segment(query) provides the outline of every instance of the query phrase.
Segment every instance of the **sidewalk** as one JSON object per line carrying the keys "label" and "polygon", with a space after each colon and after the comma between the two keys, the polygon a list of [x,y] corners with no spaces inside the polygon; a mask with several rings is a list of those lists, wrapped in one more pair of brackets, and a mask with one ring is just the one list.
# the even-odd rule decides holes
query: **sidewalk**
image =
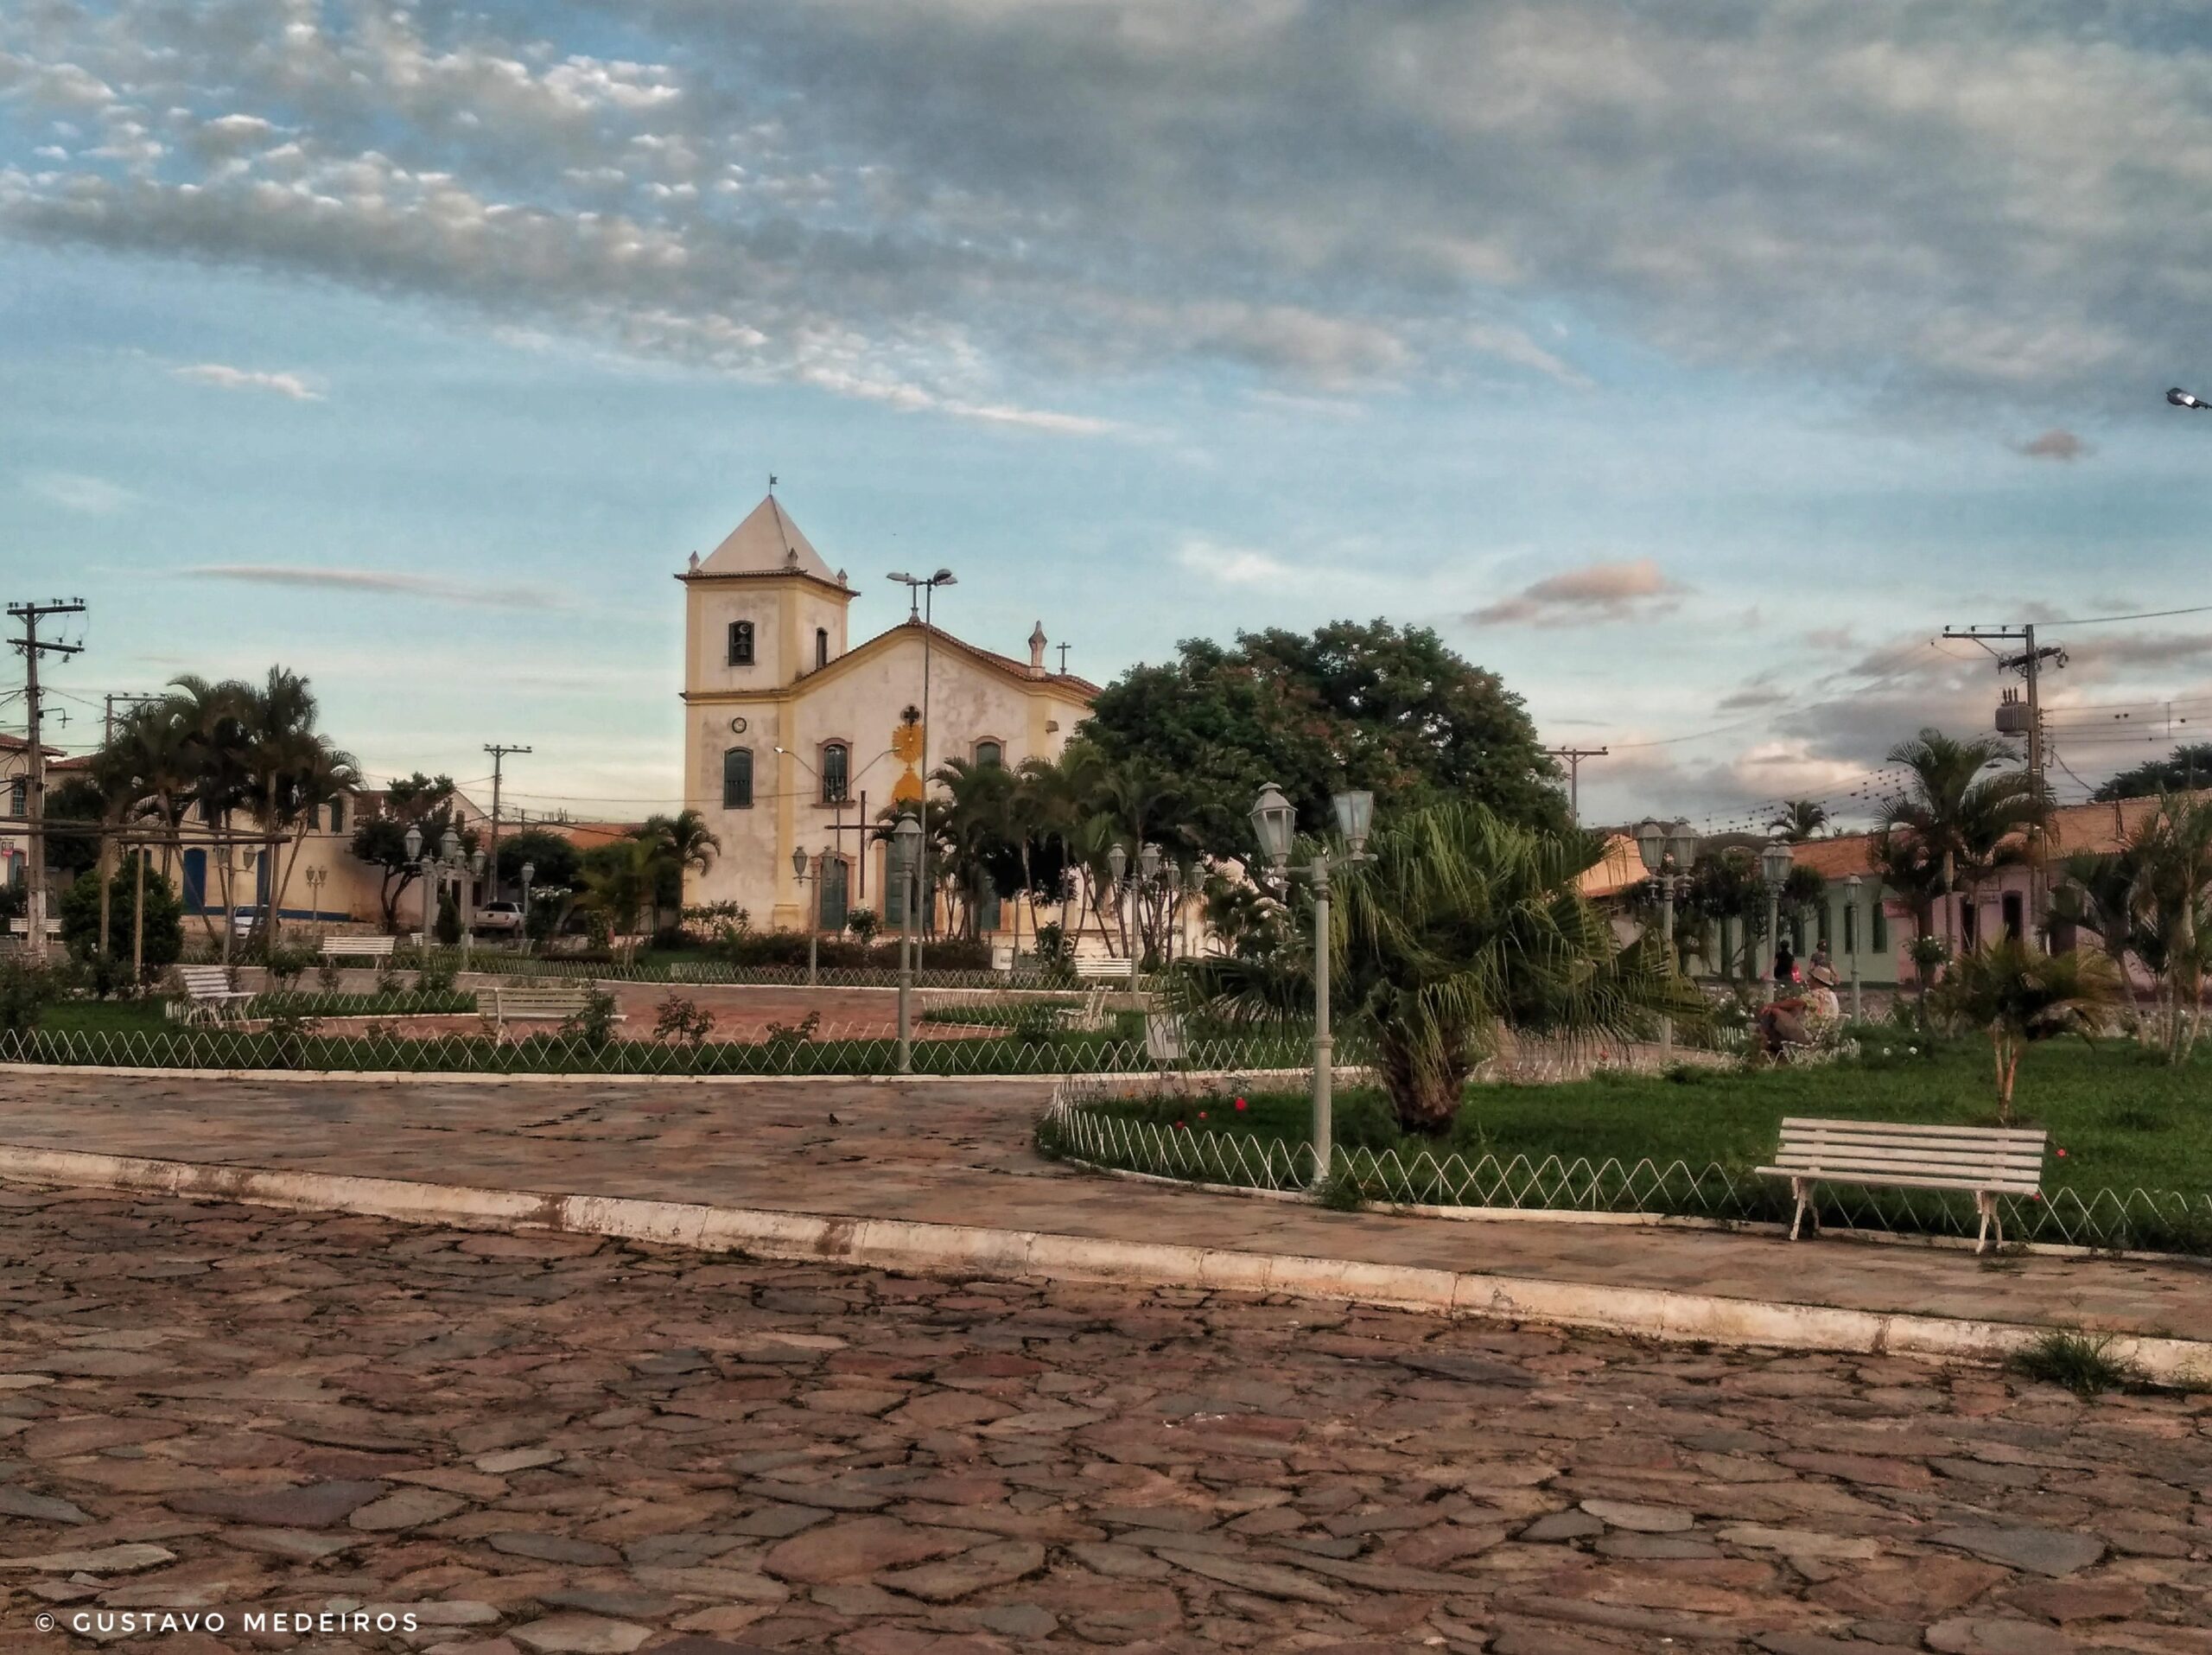
{"label": "sidewalk", "polygon": [[[875,1221],[875,1262],[921,1269],[933,1244],[954,1254],[1072,1270],[1087,1258],[1121,1278],[1188,1266],[1286,1291],[1405,1302],[1666,1334],[1854,1349],[1910,1338],[1916,1347],[1987,1353],[2003,1346],[1973,1328],[2075,1327],[2170,1341],[2212,1341],[2212,1270],[2196,1264],[2039,1257],[1982,1261],[1961,1251],[1609,1225],[1450,1221],[1321,1209],[1099,1177],[1042,1162],[1028,1149],[1029,1128],[1050,1082],[782,1080],[714,1088],[147,1079],[0,1073],[0,1176],[40,1176],[20,1151],[62,1151],[520,1194],[684,1204],[756,1216],[714,1226],[727,1245],[853,1247],[854,1225],[776,1225],[758,1214]],[[1950,1319],[1956,1333],[1874,1325],[1867,1318]],[[2212,1353],[2167,1349],[2159,1365],[2180,1372]],[[201,1180],[197,1193],[236,1191],[235,1181]],[[914,1226],[961,1226],[936,1242]],[[539,1207],[509,1200],[500,1210],[525,1216]]]}

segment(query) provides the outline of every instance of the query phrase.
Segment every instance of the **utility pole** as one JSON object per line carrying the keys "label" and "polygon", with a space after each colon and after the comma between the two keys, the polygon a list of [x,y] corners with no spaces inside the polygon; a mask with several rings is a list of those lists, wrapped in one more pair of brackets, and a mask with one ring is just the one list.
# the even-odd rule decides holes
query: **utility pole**
{"label": "utility pole", "polygon": [[[2034,624],[2024,624],[2016,628],[1986,627],[1946,628],[1942,637],[1977,642],[1995,658],[1999,671],[2020,672],[2024,681],[2024,703],[2009,718],[2006,703],[2000,703],[1996,723],[2000,733],[2024,733],[2027,742],[2028,771],[2038,809],[2048,796],[2045,782],[2046,742],[2040,716],[2039,682],[2043,666],[2064,667],[2068,659],[2063,649],[2048,646],[2037,647]],[[2032,939],[2044,933],[2042,899],[2045,847],[2040,820],[2030,827],[2029,886],[2025,928]],[[2018,643],[2022,647],[2018,654],[2003,654],[1990,647],[1994,643]],[[2024,730],[2013,727],[2024,722]]]}
{"label": "utility pole", "polygon": [[1565,761],[1568,765],[1570,774],[1570,813],[1573,824],[1580,826],[1579,799],[1579,768],[1580,761],[1586,758],[1607,756],[1610,749],[1603,747],[1589,749],[1568,747],[1544,749],[1548,755]]}
{"label": "utility pole", "polygon": [[111,692],[104,696],[103,748],[111,743],[113,738],[115,707],[118,702],[131,705],[156,702],[162,698],[157,696],[121,692]]}
{"label": "utility pole", "polygon": [[28,785],[27,791],[27,869],[28,872],[27,954],[33,961],[43,961],[46,955],[46,888],[47,849],[43,826],[45,775],[41,729],[41,689],[38,672],[42,652],[66,656],[80,652],[82,646],[38,639],[39,621],[49,615],[82,614],[87,606],[79,599],[17,602],[7,606],[6,614],[22,627],[23,637],[10,642],[25,656],[27,680]]}
{"label": "utility pole", "polygon": [[508,754],[527,754],[532,752],[531,747],[493,744],[485,744],[484,750],[494,758],[494,769],[488,862],[492,899],[496,901],[499,881],[498,859],[500,821],[500,802],[503,761]]}

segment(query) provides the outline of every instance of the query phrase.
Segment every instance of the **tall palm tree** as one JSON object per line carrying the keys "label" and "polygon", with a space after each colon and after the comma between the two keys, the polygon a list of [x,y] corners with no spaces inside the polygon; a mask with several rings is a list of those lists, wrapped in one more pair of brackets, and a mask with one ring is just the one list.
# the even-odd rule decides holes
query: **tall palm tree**
{"label": "tall palm tree", "polygon": [[1777,831],[1784,842],[1793,843],[1803,843],[1817,837],[1829,824],[1830,817],[1826,806],[1815,799],[1802,799],[1785,802],[1777,814],[1769,819],[1766,826]]}
{"label": "tall palm tree", "polygon": [[[217,837],[219,853],[214,856],[224,919],[219,940],[223,960],[230,960],[233,939],[230,913],[234,905],[233,857],[228,833],[233,811],[251,799],[251,777],[247,767],[249,708],[254,690],[238,680],[213,681],[188,673],[172,679],[168,702],[181,732],[183,758],[190,778],[190,803]],[[218,935],[203,894],[201,918],[212,940]]]}
{"label": "tall palm tree", "polygon": [[955,758],[947,761],[931,777],[944,791],[935,826],[944,875],[963,897],[962,932],[971,939],[978,935],[982,892],[988,883],[995,886],[991,865],[1012,850],[1015,836],[1013,801],[1019,785],[1014,773],[1002,766]]}
{"label": "tall palm tree", "polygon": [[1961,741],[1929,727],[1891,750],[1888,761],[1906,770],[1904,786],[1885,803],[1878,830],[1877,859],[1886,875],[1893,870],[1906,875],[1906,889],[1933,892],[1928,906],[1948,901],[1962,887],[1972,896],[1999,868],[2026,860],[2025,833],[2047,818],[2048,797],[2023,767],[2005,767],[2012,754],[2001,741],[1991,735]]}
{"label": "tall palm tree", "polygon": [[[1624,948],[1603,913],[1580,895],[1577,880],[1605,854],[1598,836],[1548,833],[1506,822],[1481,806],[1454,803],[1421,810],[1376,830],[1368,863],[1347,866],[1331,914],[1330,969],[1340,1018],[1372,1046],[1375,1067],[1403,1130],[1435,1134],[1450,1125],[1472,1069],[1511,1031],[1576,1038],[1625,1035],[1650,1015],[1694,1022],[1706,1009],[1696,988],[1673,971],[1656,932]],[[1214,958],[1192,963],[1191,983],[1217,1011],[1233,1016],[1312,1015],[1310,904],[1302,915],[1308,939],[1266,960]]]}
{"label": "tall palm tree", "polygon": [[[680,888],[683,875],[691,871],[704,872],[721,851],[722,845],[699,811],[687,808],[674,815],[658,814],[650,816],[634,837],[649,847],[650,856],[657,869],[674,869]],[[658,929],[660,883],[657,878],[650,904],[655,929]]]}

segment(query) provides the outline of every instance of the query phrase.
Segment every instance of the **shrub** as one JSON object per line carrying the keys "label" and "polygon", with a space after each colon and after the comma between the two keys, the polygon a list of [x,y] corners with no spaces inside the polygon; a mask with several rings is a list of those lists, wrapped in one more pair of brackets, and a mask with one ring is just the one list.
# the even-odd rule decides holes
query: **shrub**
{"label": "shrub", "polygon": [[1017,1042],[1039,1045],[1050,1043],[1057,1038],[1062,1026],[1060,1008],[1039,1002],[1028,1002],[1016,1007],[1007,1029],[1007,1037]]}
{"label": "shrub", "polygon": [[[445,995],[454,992],[457,980],[457,970],[451,963],[440,961],[426,961],[419,969],[415,987],[417,993],[425,996]],[[380,977],[379,988],[384,986]]]}
{"label": "shrub", "polygon": [[581,1039],[588,1047],[597,1052],[613,1042],[615,1037],[614,1023],[617,1013],[616,996],[604,990],[594,988],[588,991],[584,1009],[562,1023],[559,1033]]}
{"label": "shrub", "polygon": [[862,907],[852,909],[847,915],[846,928],[864,949],[873,943],[880,928],[880,918],[875,910]]}
{"label": "shrub", "polygon": [[293,988],[309,968],[315,964],[317,958],[315,951],[301,946],[280,945],[269,951],[266,964],[270,982],[273,987],[286,990]]}
{"label": "shrub", "polygon": [[[145,875],[146,921],[143,940],[143,963],[150,974],[177,961],[183,950],[182,907],[171,885],[159,872],[149,867]],[[64,943],[73,956],[92,958],[99,933],[99,884],[96,871],[88,870],[63,893],[60,904]],[[125,962],[133,957],[137,873],[126,865],[111,876],[108,954]]]}
{"label": "shrub", "polygon": [[772,1021],[767,1024],[764,1034],[764,1043],[772,1053],[787,1053],[811,1041],[818,1029],[822,1020],[820,1010],[810,1011],[799,1023],[791,1026]]}
{"label": "shrub", "polygon": [[0,959],[0,1034],[27,1035],[37,1028],[45,1007],[60,996],[61,985],[53,971],[23,962]]}
{"label": "shrub", "polygon": [[713,1030],[715,1021],[712,1014],[688,997],[671,994],[659,1003],[653,1032],[657,1040],[696,1048],[706,1041]]}
{"label": "shrub", "polygon": [[449,890],[442,894],[435,922],[435,935],[438,943],[446,947],[457,947],[461,942],[461,928],[458,903],[453,893]]}
{"label": "shrub", "polygon": [[268,1018],[266,1031],[270,1038],[269,1067],[276,1068],[298,1068],[305,1066],[307,1042],[319,1028],[319,1021],[297,1008],[279,1009]]}
{"label": "shrub", "polygon": [[335,959],[326,958],[321,960],[317,969],[319,985],[325,993],[336,994],[340,990],[342,984],[341,969]]}

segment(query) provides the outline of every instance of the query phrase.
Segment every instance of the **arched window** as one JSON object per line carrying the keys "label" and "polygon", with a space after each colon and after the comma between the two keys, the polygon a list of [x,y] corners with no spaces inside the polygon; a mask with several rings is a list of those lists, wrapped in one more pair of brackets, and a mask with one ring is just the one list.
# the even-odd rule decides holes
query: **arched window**
{"label": "arched window", "polygon": [[731,665],[752,665],[754,662],[754,626],[749,620],[729,622],[728,632],[728,664]]}
{"label": "arched window", "polygon": [[844,802],[849,799],[849,747],[844,742],[829,742],[822,747],[819,769],[822,788],[822,803],[835,804]]}
{"label": "arched window", "polygon": [[750,809],[753,803],[753,761],[751,748],[733,748],[725,750],[723,761],[723,809]]}
{"label": "arched window", "polygon": [[1003,744],[995,740],[985,740],[976,742],[974,752],[974,762],[979,767],[1001,766],[1003,762]]}
{"label": "arched window", "polygon": [[818,669],[827,665],[830,658],[829,634],[827,629],[817,627],[815,633],[816,652],[815,666]]}

